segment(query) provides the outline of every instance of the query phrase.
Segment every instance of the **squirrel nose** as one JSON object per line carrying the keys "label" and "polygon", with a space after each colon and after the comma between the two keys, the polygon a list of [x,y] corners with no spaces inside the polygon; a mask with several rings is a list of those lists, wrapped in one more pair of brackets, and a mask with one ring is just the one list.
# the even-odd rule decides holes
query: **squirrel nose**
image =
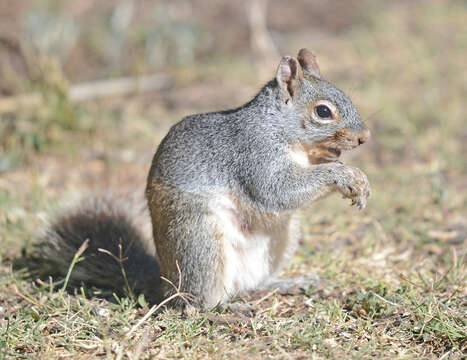
{"label": "squirrel nose", "polygon": [[358,136],[358,144],[360,145],[364,143],[370,138],[371,134],[371,132],[367,129],[363,130],[365,131],[360,132],[362,133]]}

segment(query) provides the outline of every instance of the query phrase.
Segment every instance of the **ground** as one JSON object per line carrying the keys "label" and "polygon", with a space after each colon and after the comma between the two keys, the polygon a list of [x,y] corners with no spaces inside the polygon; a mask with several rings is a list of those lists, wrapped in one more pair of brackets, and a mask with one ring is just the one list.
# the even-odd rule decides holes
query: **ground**
{"label": "ground", "polygon": [[151,307],[143,298],[103,297],[101,288],[64,289],[63,279],[42,277],[29,260],[44,222],[65,205],[93,190],[110,189],[143,191],[145,178],[154,150],[171,125],[187,114],[235,107],[249,100],[262,85],[250,57],[222,55],[163,70],[172,79],[169,87],[153,92],[72,104],[60,79],[82,80],[66,66],[63,73],[45,60],[45,78],[35,79],[39,86],[27,88],[42,93],[44,103],[38,108],[20,108],[12,113],[1,113],[0,198],[0,358],[126,358],[130,359],[167,358],[325,359],[330,358],[461,359],[467,355],[467,272],[465,260],[467,244],[467,124],[465,109],[467,70],[464,63],[467,49],[467,9],[463,1],[394,2],[353,8],[353,24],[323,23],[323,30],[283,32],[280,52],[294,54],[301,47],[308,46],[317,54],[323,75],[349,94],[373,133],[370,141],[345,157],[345,162],[359,167],[367,174],[373,189],[366,209],[360,212],[337,194],[315,203],[302,212],[302,245],[283,277],[318,274],[323,280],[316,288],[287,294],[263,293],[238,300],[251,305],[253,312],[212,311],[208,312],[164,310],[142,322],[129,334]]}

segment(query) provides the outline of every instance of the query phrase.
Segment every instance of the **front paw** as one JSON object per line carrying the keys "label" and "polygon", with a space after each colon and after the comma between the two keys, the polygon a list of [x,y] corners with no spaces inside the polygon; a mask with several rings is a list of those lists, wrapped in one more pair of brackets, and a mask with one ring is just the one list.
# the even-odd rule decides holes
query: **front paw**
{"label": "front paw", "polygon": [[367,199],[371,193],[370,186],[366,175],[359,169],[354,167],[346,166],[342,166],[342,168],[337,175],[337,179],[335,183],[339,191],[344,197],[353,200],[351,205],[355,205],[361,210],[366,207]]}

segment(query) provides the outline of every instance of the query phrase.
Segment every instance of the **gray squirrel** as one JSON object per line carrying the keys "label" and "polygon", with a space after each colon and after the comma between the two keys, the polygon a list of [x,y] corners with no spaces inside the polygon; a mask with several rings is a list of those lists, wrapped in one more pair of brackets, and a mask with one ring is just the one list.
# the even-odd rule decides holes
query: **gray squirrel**
{"label": "gray squirrel", "polygon": [[[44,236],[45,254],[65,274],[77,250],[87,238],[90,244],[84,253],[85,259],[77,264],[72,274],[73,280],[118,289],[124,288],[121,268],[123,264],[128,282],[136,292],[142,292],[154,301],[160,301],[174,293],[173,285],[161,280],[161,276],[181,286],[180,291],[192,294],[197,306],[207,309],[226,302],[234,296],[266,288],[285,287],[298,284],[304,286],[313,281],[313,277],[278,280],[278,276],[296,249],[299,237],[299,209],[334,191],[338,191],[361,209],[365,207],[370,191],[367,177],[360,169],[346,165],[338,160],[342,151],[352,149],[367,141],[370,133],[347,95],[321,77],[316,58],[311,51],[301,48],[297,57],[285,56],[280,60],[275,78],[267,83],[251,101],[236,109],[188,116],[172,127],[160,144],[154,156],[147,180],[146,192],[147,206],[143,200],[99,196],[83,200],[81,205],[64,212],[51,223]],[[120,243],[125,257],[122,264],[98,248],[117,255]],[[143,229],[151,217],[153,240]]]}

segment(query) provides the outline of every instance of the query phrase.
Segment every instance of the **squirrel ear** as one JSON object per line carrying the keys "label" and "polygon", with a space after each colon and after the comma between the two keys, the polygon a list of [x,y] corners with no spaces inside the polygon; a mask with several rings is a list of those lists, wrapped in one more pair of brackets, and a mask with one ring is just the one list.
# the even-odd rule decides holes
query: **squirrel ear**
{"label": "squirrel ear", "polygon": [[320,78],[320,70],[317,61],[316,56],[309,50],[305,48],[304,48],[299,51],[298,56],[298,60],[303,70],[309,73],[315,77]]}
{"label": "squirrel ear", "polygon": [[290,56],[284,56],[281,60],[278,67],[276,75],[276,80],[279,86],[284,92],[286,96],[286,100],[293,98],[297,84],[297,80],[302,76],[301,69],[300,65],[296,59]]}

